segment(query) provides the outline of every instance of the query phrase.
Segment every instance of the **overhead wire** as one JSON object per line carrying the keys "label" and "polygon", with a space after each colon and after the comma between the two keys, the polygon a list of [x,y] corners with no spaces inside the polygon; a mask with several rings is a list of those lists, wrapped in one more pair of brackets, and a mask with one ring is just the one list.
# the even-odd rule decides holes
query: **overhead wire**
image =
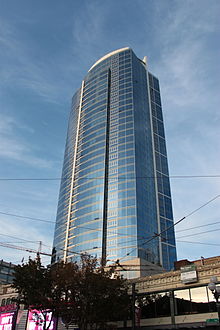
{"label": "overhead wire", "polygon": [[[166,232],[170,229],[175,227],[178,224],[184,220],[197,212],[201,209],[203,208],[214,201],[218,198],[220,197],[220,195],[216,195],[216,196],[209,200],[205,203],[201,205],[201,206],[197,208],[180,219],[172,224],[172,225],[168,227],[159,233],[154,235],[149,239],[141,244],[139,247],[147,244],[156,238],[162,237],[161,236],[162,234]],[[124,257],[119,258],[119,261],[127,257],[128,256],[138,248],[136,246],[135,249],[133,249],[128,253],[123,256]]]}
{"label": "overhead wire", "polygon": [[16,242],[16,244],[21,243],[25,243],[22,241],[12,241],[14,242],[10,241],[3,241],[1,242],[0,243],[1,244],[5,244],[3,243],[7,244],[11,244],[11,243],[15,244]]}
{"label": "overhead wire", "polygon": [[9,235],[0,233],[0,236],[3,236],[16,239],[19,239],[26,242],[39,243],[40,243],[40,239],[39,241],[27,240],[20,237],[14,236]]}
{"label": "overhead wire", "polygon": [[[212,243],[204,243],[196,241],[192,242],[188,241],[181,241],[177,236],[176,241],[177,242],[189,243],[196,244],[200,244],[207,245],[220,246],[220,244]],[[198,234],[202,234],[218,230],[220,230],[220,229],[214,229],[216,230],[207,231],[190,235],[181,236],[180,238],[188,237],[193,236],[197,236]],[[82,254],[82,252],[86,252],[84,250],[78,251],[73,251],[68,249],[67,251],[74,254]],[[19,239],[26,242],[34,243],[38,243],[41,241],[36,241],[26,240],[21,238]],[[18,239],[18,237],[2,234],[0,234],[2,236]],[[52,249],[52,247],[46,244],[42,243],[43,246],[50,248],[51,251]],[[137,239],[129,241],[126,241],[126,243],[131,243],[139,240]],[[22,243],[20,242],[7,242],[3,241],[5,242],[0,242],[1,243]],[[117,243],[117,246],[122,244],[126,244],[123,242],[121,243]],[[99,247],[94,247],[89,250],[97,249]],[[57,250],[64,251],[64,249],[63,249],[59,249]],[[21,246],[24,248],[27,248],[25,247]]]}
{"label": "overhead wire", "polygon": [[186,241],[178,240],[178,242],[183,243],[199,244],[203,245],[207,245],[208,247],[208,245],[213,246],[220,246],[220,244],[214,243],[209,243],[194,241]]}
{"label": "overhead wire", "polygon": [[179,239],[189,237],[196,236],[202,234],[204,234],[212,232],[219,231],[220,229],[220,228],[216,228],[218,229],[208,230],[210,231],[198,232],[193,234],[185,235],[177,238]]}
{"label": "overhead wire", "polygon": [[[58,178],[0,178],[0,181],[59,181],[63,179],[70,179],[67,177],[60,177]],[[220,178],[220,174],[215,174],[217,175],[174,175],[164,176],[171,179],[194,178]],[[120,176],[116,178],[120,180],[134,179],[157,178],[163,178],[163,176],[133,176],[129,178],[130,177],[120,177]],[[78,178],[81,179],[95,180],[98,179],[104,179],[104,177],[81,177],[83,178]]]}
{"label": "overhead wire", "polygon": [[[27,219],[29,220],[42,222],[55,224],[56,222],[54,221],[43,219],[26,216],[19,215],[17,214],[5,212],[0,211],[0,214],[4,214],[3,215],[15,217],[23,219]],[[190,230],[195,229],[202,227],[218,224],[220,224],[220,221],[215,222],[202,225],[192,227],[184,229],[183,229],[176,231],[176,233]],[[79,225],[80,226],[76,226],[76,228],[80,228],[87,229],[90,231],[102,231],[102,229],[97,228],[93,228],[85,226]],[[141,239],[145,239],[148,237],[141,236],[137,236]],[[117,233],[120,235],[124,235],[128,236],[127,234],[121,233]]]}
{"label": "overhead wire", "polygon": [[218,224],[220,224],[220,221],[216,221],[218,222],[214,222],[206,224],[196,226],[192,227],[179,230],[176,231],[176,233],[177,233],[181,232],[195,229],[199,228],[213,225]]}
{"label": "overhead wire", "polygon": [[[26,219],[30,220],[29,219],[33,221],[45,222],[46,223],[51,223],[55,224],[56,222],[54,221],[43,219],[26,216],[23,216],[11,213],[3,212],[0,211],[0,214],[7,215],[5,216],[10,216],[20,218]],[[85,226],[79,225],[74,228],[79,228],[88,229],[90,231],[102,231],[102,229],[96,228],[92,228]],[[117,233],[120,235],[126,235],[127,237],[127,234],[123,233]],[[144,239],[146,239],[146,237],[141,236],[137,236]]]}
{"label": "overhead wire", "polygon": [[[0,214],[11,216],[19,218],[22,218],[34,221],[38,221],[42,222],[51,223],[55,224],[55,221],[51,221],[49,220],[31,217],[27,216],[23,216],[19,215],[0,211]],[[176,231],[176,233],[190,230],[208,226],[218,224],[220,223],[220,221],[219,221],[211,223],[197,226],[196,226]],[[80,226],[76,226],[76,228],[81,228],[86,229],[90,231],[102,231],[102,229],[97,228],[93,228],[85,226],[79,225]],[[143,236],[138,236],[138,238],[137,240],[145,240],[151,237]],[[119,232],[118,235],[126,236],[130,236],[128,234]],[[10,237],[15,238],[17,239],[18,237],[9,236],[9,235],[4,235]],[[186,236],[181,236],[180,238],[184,237],[188,237]],[[34,242],[34,241],[30,241],[30,242]],[[4,234],[0,234],[1,235],[3,235]],[[194,234],[190,235],[193,236],[193,235]],[[21,239],[20,236],[19,239]],[[175,238],[178,239],[178,237]],[[135,241],[137,239],[133,240]],[[35,241],[35,242],[39,242],[37,241]],[[131,242],[133,241],[128,241]],[[22,240],[24,240],[23,238]]]}
{"label": "overhead wire", "polygon": [[[0,210],[0,214],[21,218],[27,219],[35,221],[38,221],[50,223],[56,223],[53,221],[37,218],[24,216],[17,215],[17,214],[2,212]],[[209,201],[201,206],[190,213],[185,217],[176,222],[174,225],[172,225],[159,234],[157,234],[157,237],[161,235],[163,233],[167,231],[173,227],[181,221],[187,217],[188,217],[196,212],[220,196],[218,194],[215,198]],[[79,226],[75,228],[80,228],[97,231],[102,231],[102,229],[96,229],[84,226]],[[140,236],[140,238],[134,240],[128,241],[126,242],[128,243],[138,240],[146,240],[147,237]],[[192,234],[184,236],[186,235],[179,237],[181,238],[193,236],[196,234]],[[208,226],[206,225],[199,225],[201,226],[197,226],[187,229],[192,229],[204,226]],[[118,235],[123,235],[128,236],[127,234],[123,233],[118,233]],[[154,237],[154,236],[149,238],[151,241],[153,237],[156,238]],[[143,245],[148,243],[145,242],[141,243],[143,244]],[[215,224],[220,222],[216,222],[212,224]],[[4,235],[9,237],[11,237],[8,235]],[[203,233],[207,233],[206,232],[202,232],[201,234]],[[27,240],[22,239],[22,240],[27,241]],[[12,237],[15,238],[19,238],[17,237]],[[206,231],[208,232],[212,232],[210,231]],[[176,239],[178,240],[178,236]],[[34,241],[29,241],[32,242]],[[123,244],[125,243],[120,243]]]}
{"label": "overhead wire", "polygon": [[[207,243],[195,241],[183,241],[178,239],[175,241],[182,243],[199,244],[208,246],[220,246],[220,244],[212,243]],[[68,249],[67,251],[74,254],[82,255],[82,254],[87,252],[83,250],[79,251],[73,251]],[[52,247],[46,244],[42,243],[43,246],[50,248],[51,251]],[[2,234],[0,234],[2,236],[7,236],[15,238],[17,238],[18,237],[6,235]],[[38,241],[31,241],[23,239],[22,239],[23,241],[32,242],[40,242]],[[17,243],[15,242],[0,242],[0,244],[9,243]],[[58,251],[66,251],[63,249],[58,249]],[[99,247],[93,247],[93,248],[89,250],[96,249]],[[27,249],[29,248],[22,246],[22,248]],[[8,248],[8,246],[2,246],[1,244],[1,247],[5,247]],[[16,246],[12,247],[15,248],[16,250]],[[10,246],[11,249],[12,246]],[[29,252],[31,251],[26,251]],[[37,252],[36,250],[35,252]]]}
{"label": "overhead wire", "polygon": [[[17,217],[21,218],[28,219],[35,221],[39,221],[55,223],[55,222],[47,220],[45,220],[37,218],[30,217],[17,215],[15,214],[3,212],[0,212],[0,214],[4,214],[5,215]],[[130,242],[145,240],[151,237],[145,236],[138,236],[138,238],[133,240],[127,241],[127,243],[132,243]],[[98,228],[96,229],[84,226],[79,226],[75,228],[80,228],[87,229],[90,231],[94,230],[95,231],[101,231],[103,230]],[[25,240],[19,237],[11,236],[3,234],[0,234],[1,235],[9,237],[18,239],[18,238],[23,240],[26,241],[28,240]],[[120,233],[119,231],[118,235],[125,236],[129,236],[129,235],[125,233]],[[193,229],[201,226],[196,226],[188,229]],[[125,243],[123,241],[122,243],[118,243],[117,245],[121,245]],[[181,236],[181,238],[186,237],[188,236]],[[215,222],[217,223],[213,223],[213,224],[220,223],[220,222]],[[208,226],[208,224],[206,225],[202,225],[204,226]],[[29,242],[33,242],[35,241],[28,241]],[[39,242],[40,241],[36,241],[35,242]],[[175,238],[178,239],[178,238],[179,237]],[[187,230],[186,228],[185,230]],[[193,236],[192,234],[191,236]]]}
{"label": "overhead wire", "polygon": [[4,212],[0,211],[0,214],[4,215],[9,216],[20,218],[31,220],[36,221],[48,223],[52,223],[55,224],[55,221],[46,220],[33,217],[25,216],[23,216],[11,213]]}
{"label": "overhead wire", "polygon": [[[216,195],[215,197],[203,204],[199,207],[194,210],[179,220],[168,227],[164,230],[159,233],[154,235],[147,240],[148,241],[143,242],[140,246],[144,245],[148,243],[156,238],[161,237],[161,235],[181,222],[188,217],[199,211],[202,208],[209,204],[215,200],[220,197],[220,195]],[[54,223],[56,223],[52,221],[36,218],[23,216],[12,214],[13,213],[0,212],[0,214],[2,214],[15,217],[29,219],[35,221],[40,221]],[[119,259],[121,260],[125,258],[125,257],[130,255],[135,249],[137,248],[133,249],[128,253],[124,256]],[[68,252],[71,252],[75,254],[81,254],[75,251],[69,251],[68,249]],[[189,235],[180,237],[181,238],[185,237],[194,236],[192,235]],[[201,232],[203,233],[215,231],[213,230],[211,231]],[[90,230],[92,230],[92,228],[87,228]],[[84,226],[78,226],[82,228]],[[97,229],[93,229],[96,230],[97,232]],[[141,238],[142,240],[144,239],[142,238]],[[8,236],[10,235],[5,235]]]}
{"label": "overhead wire", "polygon": [[[220,246],[220,244],[214,243],[207,243],[195,241],[182,241],[178,240],[178,242],[183,243],[198,244],[208,246]],[[81,252],[87,253],[83,250],[77,252],[68,250],[68,252],[73,252],[71,253],[76,254],[83,255],[83,253]],[[135,267],[140,266],[139,264],[135,265],[134,264],[130,265],[126,265],[124,264],[121,266],[125,267],[126,266],[130,266]],[[7,242],[1,242],[0,241],[0,247],[9,248],[8,246],[1,245],[3,243],[3,244]],[[142,265],[141,268],[144,267],[149,267],[149,265]],[[28,250],[29,248],[22,246],[23,249],[27,249]],[[49,255],[46,256],[44,255],[41,256],[49,258],[48,257]],[[50,247],[48,246],[50,245],[43,244],[42,245]],[[20,260],[15,262],[12,263],[16,263],[20,262]],[[33,251],[31,252],[35,253],[38,251]],[[16,246],[12,247],[16,249]],[[27,251],[25,252],[30,252],[31,251]],[[63,250],[63,251],[65,250],[61,249],[59,250]],[[126,271],[128,270],[130,269],[126,269]],[[23,251],[24,253],[25,251],[25,250]],[[15,243],[14,241],[13,243]]]}
{"label": "overhead wire", "polygon": [[[25,216],[21,216],[9,213],[1,212],[0,213],[1,214],[3,214],[16,217],[34,220],[35,221],[44,221],[48,222],[55,223],[55,222],[47,220],[40,219],[38,218],[34,218]],[[220,223],[220,221],[216,222],[215,222],[207,224],[196,226],[181,230],[176,231],[176,233],[179,232],[186,231],[212,225]],[[78,225],[80,226],[76,226],[76,228],[80,228],[87,229],[90,231],[92,230],[97,231],[102,231],[102,229],[96,228],[97,229],[84,226]],[[18,238],[24,241],[31,242],[38,242],[40,241],[26,240],[19,237],[12,236],[4,234],[0,234],[1,236],[5,236],[18,239]],[[196,233],[190,235],[186,235],[179,237],[181,238],[191,236],[193,236],[197,234],[201,234],[213,231],[220,230],[220,229],[216,229],[214,230]],[[142,240],[146,240],[146,238],[150,238],[151,236],[150,237],[146,236],[138,236],[138,238],[127,242],[130,242],[138,240],[138,241]],[[118,235],[122,235],[129,236],[129,237],[131,236],[125,233],[118,233]],[[178,237],[175,238],[178,239]],[[122,244],[124,244],[123,242]]]}
{"label": "overhead wire", "polygon": [[[148,243],[156,238],[160,237],[163,233],[168,231],[168,230],[172,228],[181,222],[188,217],[189,217],[197,212],[201,209],[203,208],[214,201],[218,198],[220,197],[220,195],[216,195],[216,196],[209,200],[205,203],[203,204],[199,207],[192,211],[182,218],[176,222],[175,222],[170,226],[164,230],[162,231],[158,234],[153,235],[151,238],[144,242],[140,245],[138,246],[140,246],[144,245]],[[137,249],[135,246],[135,249],[133,249],[128,253],[124,256],[120,258],[119,257],[119,261],[130,255],[133,251]],[[68,251],[70,252],[69,249]]]}

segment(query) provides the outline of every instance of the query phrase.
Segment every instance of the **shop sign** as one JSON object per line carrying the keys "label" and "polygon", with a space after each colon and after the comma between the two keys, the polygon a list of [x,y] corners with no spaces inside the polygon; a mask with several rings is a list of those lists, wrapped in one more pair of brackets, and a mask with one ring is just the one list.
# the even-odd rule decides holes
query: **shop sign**
{"label": "shop sign", "polygon": [[212,323],[217,324],[219,323],[219,319],[218,318],[214,318],[212,319],[206,319],[206,323],[207,323],[211,324],[209,323],[214,324]]}
{"label": "shop sign", "polygon": [[0,316],[0,330],[11,330],[13,326],[15,323],[16,312],[11,312],[7,313],[1,313]]}
{"label": "shop sign", "polygon": [[[27,325],[26,329],[29,330],[43,330],[43,329],[45,318],[42,312],[37,310],[30,310],[28,314],[28,318]],[[46,314],[46,329],[51,330],[55,330],[56,328],[56,318],[52,317],[52,312],[49,312],[49,310]]]}
{"label": "shop sign", "polygon": [[196,267],[193,263],[192,265],[185,266],[180,268],[181,274],[181,280],[184,284],[197,282],[198,280]]}
{"label": "shop sign", "polygon": [[0,306],[0,313],[4,312],[15,311],[17,309],[17,305],[15,304],[8,304],[10,305]]}

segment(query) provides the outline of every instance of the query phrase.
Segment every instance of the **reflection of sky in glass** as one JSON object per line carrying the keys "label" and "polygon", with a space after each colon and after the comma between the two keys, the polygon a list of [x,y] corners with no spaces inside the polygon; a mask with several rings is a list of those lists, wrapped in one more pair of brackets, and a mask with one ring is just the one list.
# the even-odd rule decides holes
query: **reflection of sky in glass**
{"label": "reflection of sky in glass", "polygon": [[206,302],[204,303],[208,302],[208,299],[206,287],[200,287],[198,288],[194,288],[190,289],[191,297],[191,301],[196,302]]}
{"label": "reflection of sky in glass", "polygon": [[161,297],[165,296],[169,296],[169,292],[162,292],[157,294]]}
{"label": "reflection of sky in glass", "polygon": [[175,298],[183,299],[188,300],[190,300],[189,293],[189,289],[185,289],[187,290],[181,290],[175,291],[174,296],[175,294]]}
{"label": "reflection of sky in glass", "polygon": [[[147,72],[143,64],[128,47],[106,55],[93,66],[85,77],[82,86],[73,97],[67,136],[57,215],[54,243],[57,253],[56,258],[74,260],[79,253],[86,252],[106,260],[110,263],[121,258],[129,260],[138,257],[154,263],[160,262],[165,269],[171,269],[176,258],[176,251],[173,227],[171,228],[161,244],[158,240],[149,243],[147,247],[136,237],[140,236],[146,239],[154,235],[163,222],[164,230],[172,225],[173,219],[162,112],[158,79]],[[160,178],[156,183],[155,176]],[[158,193],[155,188],[158,184]]]}
{"label": "reflection of sky in glass", "polygon": [[[182,290],[178,290],[174,292],[176,298],[187,300],[190,300],[190,296],[191,294],[191,301],[194,302],[201,302],[205,303],[213,301],[215,301],[212,292],[205,287],[196,287],[198,288],[193,288]],[[190,294],[189,293],[190,291]]]}
{"label": "reflection of sky in glass", "polygon": [[212,292],[208,289],[207,292],[208,290],[208,294],[209,302],[213,302],[214,301],[215,302],[216,301],[214,297]]}

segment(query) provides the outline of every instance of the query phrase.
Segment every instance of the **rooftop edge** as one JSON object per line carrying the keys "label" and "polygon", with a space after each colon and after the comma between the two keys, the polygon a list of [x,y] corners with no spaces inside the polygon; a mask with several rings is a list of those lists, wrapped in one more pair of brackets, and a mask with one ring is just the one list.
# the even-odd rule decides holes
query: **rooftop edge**
{"label": "rooftop edge", "polygon": [[92,65],[88,71],[88,72],[92,70],[95,66],[104,60],[113,55],[123,51],[128,50],[131,48],[129,47],[123,47],[125,48],[121,48],[111,52],[107,54],[102,57]]}

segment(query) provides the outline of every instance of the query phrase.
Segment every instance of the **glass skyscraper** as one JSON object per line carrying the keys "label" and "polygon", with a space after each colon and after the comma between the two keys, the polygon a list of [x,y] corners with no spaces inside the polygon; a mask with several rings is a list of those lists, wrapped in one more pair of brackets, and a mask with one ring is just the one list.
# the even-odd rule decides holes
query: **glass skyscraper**
{"label": "glass skyscraper", "polygon": [[[167,270],[171,269],[176,258],[175,236],[173,228],[165,232],[162,236],[149,241],[151,237],[169,227],[173,224],[173,218],[164,128],[158,79],[148,71],[146,59],[140,60],[130,48],[123,48],[112,52],[101,58],[90,68],[79,89],[73,96],[66,143],[57,214],[56,224],[53,248],[53,262],[62,259],[66,261],[76,261],[80,254],[86,252],[97,257],[104,265],[114,263],[117,259],[123,264],[139,265],[140,271],[144,265],[160,265]],[[130,277],[139,276],[145,272],[134,272]]]}

